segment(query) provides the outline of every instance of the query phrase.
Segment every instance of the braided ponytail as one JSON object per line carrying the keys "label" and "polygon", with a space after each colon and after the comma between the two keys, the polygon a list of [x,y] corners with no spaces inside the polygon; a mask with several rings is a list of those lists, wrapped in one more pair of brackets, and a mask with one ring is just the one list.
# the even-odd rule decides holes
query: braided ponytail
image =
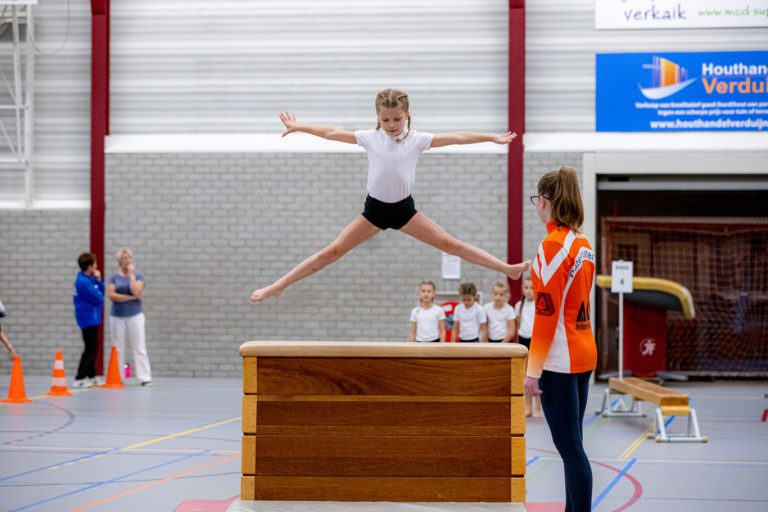
{"label": "braided ponytail", "polygon": [[[376,97],[375,104],[377,114],[383,108],[400,108],[408,117],[408,128],[410,131],[410,123],[409,104],[408,95],[403,91],[395,89],[386,89],[379,92]],[[376,130],[381,128],[380,122],[377,121]]]}

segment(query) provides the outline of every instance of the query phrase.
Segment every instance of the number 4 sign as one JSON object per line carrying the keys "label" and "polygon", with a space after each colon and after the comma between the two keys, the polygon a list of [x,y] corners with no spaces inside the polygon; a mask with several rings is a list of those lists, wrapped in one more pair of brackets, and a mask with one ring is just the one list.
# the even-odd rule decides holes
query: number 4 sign
{"label": "number 4 sign", "polygon": [[632,281],[633,277],[633,262],[620,260],[612,262],[612,272],[611,289],[612,293],[633,293],[633,285]]}

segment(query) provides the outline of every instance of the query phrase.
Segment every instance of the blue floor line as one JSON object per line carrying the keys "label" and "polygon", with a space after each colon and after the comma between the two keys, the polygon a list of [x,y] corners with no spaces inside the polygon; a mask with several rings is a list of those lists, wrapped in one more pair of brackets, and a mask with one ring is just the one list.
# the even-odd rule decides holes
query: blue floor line
{"label": "blue floor line", "polygon": [[[594,413],[594,415],[583,422],[583,426],[586,426],[590,424],[600,417],[602,416],[602,411]],[[619,400],[620,399],[614,399],[611,403],[611,407],[612,409],[615,405]]]}
{"label": "blue floor line", "polygon": [[98,455],[106,454],[115,450],[113,449],[104,451],[96,452],[90,452],[86,455],[79,457],[52,464],[29,470],[9,476],[1,477],[0,482],[37,472],[42,471],[54,467],[89,458]]}
{"label": "blue floor line", "polygon": [[531,459],[531,460],[526,463],[526,467],[530,466],[532,464],[537,461],[540,457],[541,456],[536,456]]}
{"label": "blue floor line", "polygon": [[124,478],[172,464],[191,458],[201,456],[211,451],[205,450],[200,452],[188,455],[163,463],[129,473],[101,482],[93,484],[58,495],[54,496],[20,507],[7,511],[10,512],[17,512],[31,508],[82,492],[104,485],[118,481]]}
{"label": "blue floor line", "polygon": [[600,503],[608,494],[618,483],[621,479],[628,471],[637,461],[637,459],[633,458],[624,467],[620,472],[609,484],[595,500],[591,506],[591,510],[594,510]]}

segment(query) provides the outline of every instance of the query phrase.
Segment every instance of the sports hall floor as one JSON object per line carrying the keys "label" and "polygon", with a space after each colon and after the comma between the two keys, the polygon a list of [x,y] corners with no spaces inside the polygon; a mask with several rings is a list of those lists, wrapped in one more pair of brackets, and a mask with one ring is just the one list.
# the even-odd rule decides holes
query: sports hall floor
{"label": "sports hall floor", "polygon": [[[26,390],[33,403],[0,405],[0,511],[101,511],[118,512],[225,511],[239,494],[241,379],[156,379],[154,388],[143,388],[130,381],[125,389],[89,389],[58,398],[44,397],[50,386],[50,377],[26,376]],[[594,473],[593,511],[674,512],[768,511],[768,423],[760,421],[768,404],[766,382],[671,383],[670,386],[690,394],[691,402],[698,412],[702,434],[709,436],[708,444],[692,443],[660,444],[643,437],[649,418],[604,418],[593,413],[600,403],[604,384],[594,385],[585,421],[584,439]],[[543,420],[529,420],[527,428],[527,465],[528,511],[535,512],[562,510],[563,482],[562,469]],[[673,418],[668,427],[672,432],[685,428],[686,417]],[[0,384],[0,395],[7,396],[8,376],[4,375]]]}

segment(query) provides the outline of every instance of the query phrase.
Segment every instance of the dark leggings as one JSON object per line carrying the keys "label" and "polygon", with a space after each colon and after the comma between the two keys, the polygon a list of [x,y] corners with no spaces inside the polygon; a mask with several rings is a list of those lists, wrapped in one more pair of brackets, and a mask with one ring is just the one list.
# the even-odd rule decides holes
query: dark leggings
{"label": "dark leggings", "polygon": [[82,328],[82,335],[85,347],[81,357],[76,377],[76,380],[81,380],[87,378],[94,378],[96,374],[96,369],[95,364],[98,347],[98,337],[99,325]]}
{"label": "dark leggings", "polygon": [[563,461],[565,477],[566,503],[565,512],[589,512],[591,508],[592,486],[592,474],[588,458],[583,448],[583,437],[582,424],[588,396],[589,382],[591,371],[577,374],[569,374],[543,371],[539,383],[541,391],[541,405],[555,445]]}

